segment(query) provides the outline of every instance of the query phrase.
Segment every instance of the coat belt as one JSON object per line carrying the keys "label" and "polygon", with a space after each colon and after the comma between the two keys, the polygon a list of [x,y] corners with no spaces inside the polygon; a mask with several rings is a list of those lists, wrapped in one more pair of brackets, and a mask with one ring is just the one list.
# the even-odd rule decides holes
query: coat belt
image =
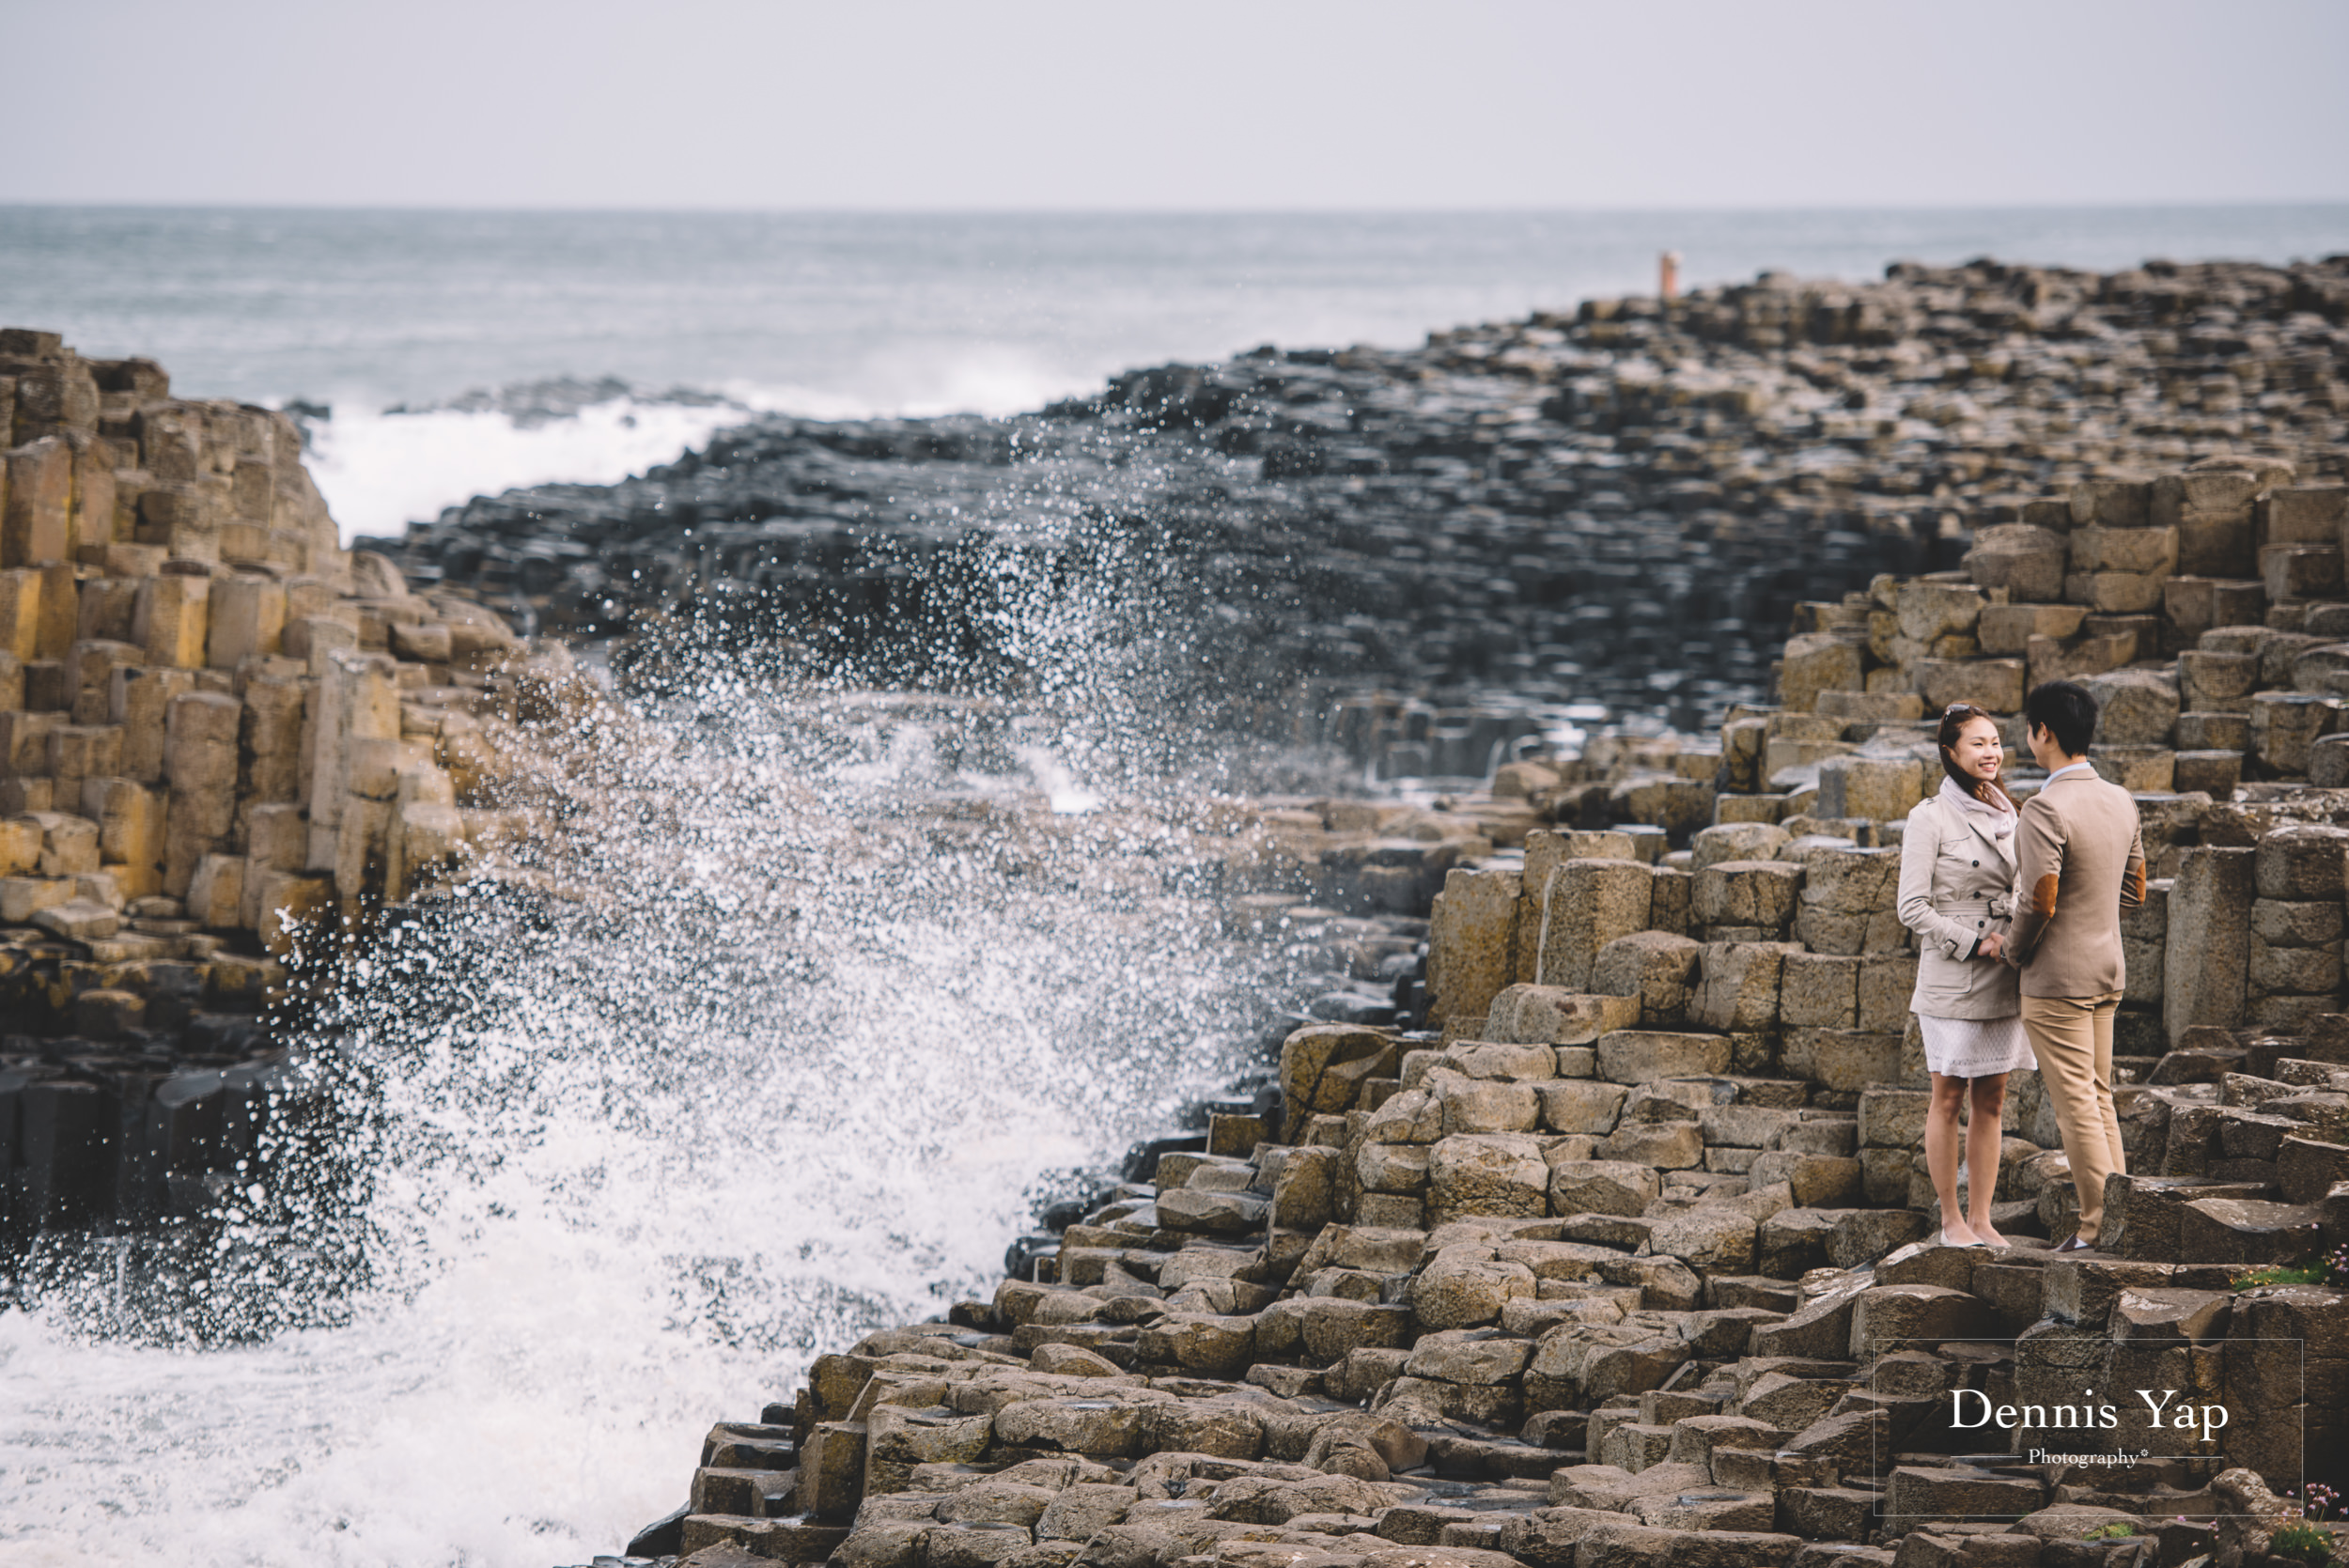
{"label": "coat belt", "polygon": [[1999,919],[2010,918],[2012,913],[2012,900],[2010,895],[2002,894],[1984,899],[1949,901],[1943,906],[1944,912],[1951,914],[1978,914]]}

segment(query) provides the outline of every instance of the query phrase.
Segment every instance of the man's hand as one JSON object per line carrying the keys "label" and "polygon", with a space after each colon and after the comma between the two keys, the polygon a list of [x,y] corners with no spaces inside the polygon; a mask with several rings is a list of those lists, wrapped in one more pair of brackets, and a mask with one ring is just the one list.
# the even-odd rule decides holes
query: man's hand
{"label": "man's hand", "polygon": [[1994,960],[2001,956],[2003,950],[2003,940],[2000,934],[1992,933],[1982,938],[1979,943],[1977,955],[1982,959]]}

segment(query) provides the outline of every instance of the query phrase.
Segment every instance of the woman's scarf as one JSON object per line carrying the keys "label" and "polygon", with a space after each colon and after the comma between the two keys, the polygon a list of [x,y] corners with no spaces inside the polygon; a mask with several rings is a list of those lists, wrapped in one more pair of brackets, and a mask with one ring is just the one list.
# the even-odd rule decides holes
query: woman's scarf
{"label": "woman's scarf", "polygon": [[1985,801],[1962,789],[1954,778],[1945,774],[1938,795],[1946,802],[1968,814],[1985,819],[1981,824],[1994,839],[2003,842],[2010,840],[2017,823],[2017,812],[2001,802]]}

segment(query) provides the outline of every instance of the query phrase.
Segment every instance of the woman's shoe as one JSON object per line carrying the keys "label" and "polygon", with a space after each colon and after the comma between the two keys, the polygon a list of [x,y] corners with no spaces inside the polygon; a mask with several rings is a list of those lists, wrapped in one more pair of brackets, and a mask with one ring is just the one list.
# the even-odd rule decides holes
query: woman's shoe
{"label": "woman's shoe", "polygon": [[1994,1232],[1988,1234],[1984,1234],[1979,1231],[1974,1231],[1977,1238],[1981,1244],[1993,1249],[2003,1249],[2011,1247],[2010,1241],[2002,1235]]}
{"label": "woman's shoe", "polygon": [[1970,1235],[1963,1239],[1952,1239],[1945,1229],[1939,1233],[1939,1244],[1948,1247],[1981,1247],[1985,1245],[1983,1241]]}

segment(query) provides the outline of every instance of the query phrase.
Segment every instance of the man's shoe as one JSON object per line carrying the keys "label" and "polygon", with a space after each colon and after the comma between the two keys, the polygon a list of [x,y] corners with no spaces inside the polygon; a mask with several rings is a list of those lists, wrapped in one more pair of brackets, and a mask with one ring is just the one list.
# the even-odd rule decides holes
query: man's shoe
{"label": "man's shoe", "polygon": [[2084,1241],[2076,1234],[2052,1250],[2058,1252],[2086,1251],[2095,1250],[2095,1243],[2092,1241]]}

